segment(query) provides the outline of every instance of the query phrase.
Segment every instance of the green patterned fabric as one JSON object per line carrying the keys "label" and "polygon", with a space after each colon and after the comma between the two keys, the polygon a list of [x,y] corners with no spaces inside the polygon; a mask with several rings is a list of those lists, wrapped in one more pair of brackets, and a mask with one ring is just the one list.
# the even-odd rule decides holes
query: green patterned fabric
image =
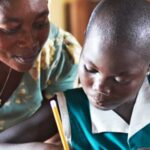
{"label": "green patterned fabric", "polygon": [[41,105],[43,99],[42,92],[44,89],[45,93],[45,97],[50,98],[53,93],[59,91],[63,91],[70,88],[74,87],[76,83],[77,73],[77,65],[79,58],[81,47],[72,35],[58,28],[51,24],[50,29],[50,33],[48,38],[40,53],[31,70],[25,73],[19,85],[7,102],[0,109],[0,132],[18,123],[34,114],[38,109]]}

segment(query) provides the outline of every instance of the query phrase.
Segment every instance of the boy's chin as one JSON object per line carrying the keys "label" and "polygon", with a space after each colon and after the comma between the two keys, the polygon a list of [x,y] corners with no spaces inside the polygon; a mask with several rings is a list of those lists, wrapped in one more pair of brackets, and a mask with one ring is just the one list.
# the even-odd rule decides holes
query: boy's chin
{"label": "boy's chin", "polygon": [[105,111],[112,110],[114,110],[117,106],[108,105],[98,104],[91,102],[90,102],[92,105],[98,109]]}

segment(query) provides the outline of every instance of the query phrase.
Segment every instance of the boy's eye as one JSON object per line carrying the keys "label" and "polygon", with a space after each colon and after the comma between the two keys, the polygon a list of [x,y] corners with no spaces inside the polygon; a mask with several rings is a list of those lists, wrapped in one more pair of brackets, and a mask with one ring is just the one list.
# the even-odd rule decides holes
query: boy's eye
{"label": "boy's eye", "polygon": [[114,80],[118,83],[122,84],[126,84],[130,82],[130,79],[125,78],[117,76],[113,78],[115,79]]}
{"label": "boy's eye", "polygon": [[99,72],[95,69],[89,66],[85,65],[84,66],[85,71],[89,72],[90,73],[96,73]]}

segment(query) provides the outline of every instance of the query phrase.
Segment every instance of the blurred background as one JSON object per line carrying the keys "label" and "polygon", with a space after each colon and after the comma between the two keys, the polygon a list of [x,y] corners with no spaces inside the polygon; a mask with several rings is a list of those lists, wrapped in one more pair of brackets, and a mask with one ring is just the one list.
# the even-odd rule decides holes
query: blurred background
{"label": "blurred background", "polygon": [[83,45],[84,37],[84,35],[88,21],[88,20],[93,9],[100,0],[49,0],[50,16],[51,21],[58,26],[70,32],[77,38],[81,45]]}

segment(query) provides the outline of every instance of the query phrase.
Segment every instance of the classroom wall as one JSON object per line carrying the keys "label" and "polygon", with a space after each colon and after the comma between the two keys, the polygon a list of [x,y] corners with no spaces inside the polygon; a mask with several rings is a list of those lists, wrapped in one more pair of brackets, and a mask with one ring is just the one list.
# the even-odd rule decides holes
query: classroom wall
{"label": "classroom wall", "polygon": [[71,33],[75,36],[81,45],[83,45],[84,39],[84,35],[89,18],[91,13],[93,9],[100,0],[51,0],[51,2],[49,6],[50,10],[50,18],[53,23]]}
{"label": "classroom wall", "polygon": [[49,3],[50,13],[50,18],[52,22],[53,22],[62,28],[66,29],[66,25],[65,21],[66,23],[65,16],[65,5],[66,3],[75,1],[77,0],[48,0],[52,2]]}

